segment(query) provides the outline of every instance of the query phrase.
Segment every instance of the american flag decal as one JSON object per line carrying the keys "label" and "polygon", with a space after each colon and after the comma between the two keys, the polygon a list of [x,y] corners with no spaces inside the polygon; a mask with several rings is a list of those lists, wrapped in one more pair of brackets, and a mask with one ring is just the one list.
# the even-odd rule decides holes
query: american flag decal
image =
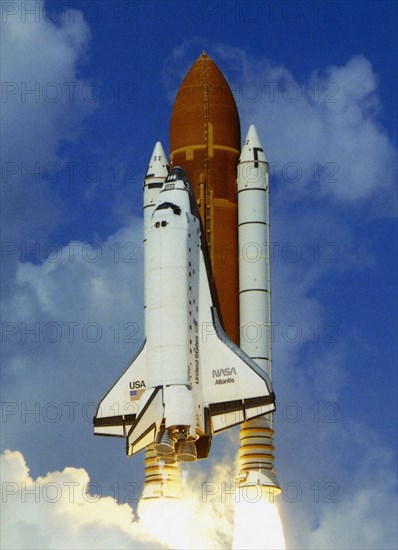
{"label": "american flag decal", "polygon": [[141,389],[139,390],[130,390],[130,401],[135,401],[139,399],[144,391],[145,390]]}

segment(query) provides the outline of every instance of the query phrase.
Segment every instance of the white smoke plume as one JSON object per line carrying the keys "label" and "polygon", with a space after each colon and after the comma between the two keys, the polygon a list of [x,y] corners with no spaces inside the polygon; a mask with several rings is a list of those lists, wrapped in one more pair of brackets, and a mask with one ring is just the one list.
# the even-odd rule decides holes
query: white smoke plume
{"label": "white smoke plume", "polygon": [[[1,456],[3,509],[1,519],[2,547],[9,549],[67,549],[71,548],[88,549],[134,548],[213,549],[231,548],[234,531],[234,504],[239,501],[238,506],[240,523],[235,531],[235,548],[242,548],[238,540],[247,540],[246,548],[264,548],[270,533],[262,529],[248,536],[253,526],[253,514],[262,521],[268,519],[263,515],[272,504],[256,501],[251,502],[240,494],[235,485],[225,481],[233,478],[234,464],[226,461],[213,467],[211,477],[197,471],[194,476],[186,471],[182,472],[181,485],[182,500],[160,499],[140,501],[137,517],[128,503],[120,504],[112,497],[98,495],[98,484],[90,482],[89,474],[82,468],[66,467],[63,471],[49,472],[45,475],[33,478],[21,452],[6,450]],[[275,520],[275,510],[271,517]]]}

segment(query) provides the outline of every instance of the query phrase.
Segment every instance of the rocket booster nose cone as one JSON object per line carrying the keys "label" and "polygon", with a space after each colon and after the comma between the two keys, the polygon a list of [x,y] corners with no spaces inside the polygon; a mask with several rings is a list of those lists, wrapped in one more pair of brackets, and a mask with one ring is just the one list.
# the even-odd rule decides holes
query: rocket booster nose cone
{"label": "rocket booster nose cone", "polygon": [[168,165],[167,158],[162,145],[159,140],[155,145],[154,149],[152,153],[145,178],[161,178],[165,179],[168,174]]}
{"label": "rocket booster nose cone", "polygon": [[255,142],[253,141],[260,142],[256,128],[254,124],[251,124],[249,127],[248,132],[246,137],[246,141],[248,141]]}
{"label": "rocket booster nose cone", "polygon": [[246,136],[240,157],[239,162],[268,162],[260,140],[257,133],[255,126],[251,125]]}

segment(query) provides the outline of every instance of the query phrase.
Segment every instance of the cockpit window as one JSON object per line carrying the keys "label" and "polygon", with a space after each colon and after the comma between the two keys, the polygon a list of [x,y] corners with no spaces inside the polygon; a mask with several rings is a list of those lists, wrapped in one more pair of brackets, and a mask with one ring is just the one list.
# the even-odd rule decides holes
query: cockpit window
{"label": "cockpit window", "polygon": [[157,207],[155,211],[165,209],[171,208],[172,209],[174,214],[176,215],[180,215],[181,213],[181,208],[178,206],[172,203],[169,202],[165,202],[163,203]]}

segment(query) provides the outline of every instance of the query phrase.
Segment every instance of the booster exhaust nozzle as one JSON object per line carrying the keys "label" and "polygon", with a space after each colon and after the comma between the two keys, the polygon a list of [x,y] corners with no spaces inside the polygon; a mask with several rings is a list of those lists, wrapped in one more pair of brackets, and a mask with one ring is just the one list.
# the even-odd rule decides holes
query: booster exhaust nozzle
{"label": "booster exhaust nozzle", "polygon": [[174,441],[172,436],[169,430],[161,430],[158,435],[154,447],[158,454],[165,455],[170,454],[174,452]]}
{"label": "booster exhaust nozzle", "polygon": [[192,462],[197,460],[197,451],[195,443],[192,441],[181,441],[176,444],[176,452],[177,460],[181,462]]}
{"label": "booster exhaust nozzle", "polygon": [[276,496],[281,493],[281,489],[278,482],[274,471],[266,469],[260,469],[256,470],[251,470],[241,471],[236,478],[236,482],[240,488],[258,487],[259,486],[267,492]]}

